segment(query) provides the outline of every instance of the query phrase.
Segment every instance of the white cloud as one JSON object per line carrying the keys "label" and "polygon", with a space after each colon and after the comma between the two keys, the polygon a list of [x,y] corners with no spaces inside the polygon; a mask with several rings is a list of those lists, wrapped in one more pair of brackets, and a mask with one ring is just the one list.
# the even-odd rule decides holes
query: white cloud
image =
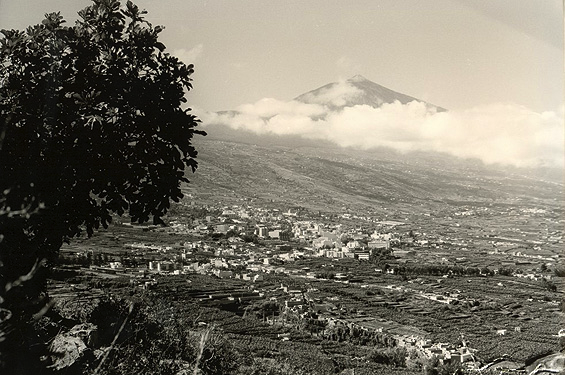
{"label": "white cloud", "polygon": [[203,44],[199,44],[189,50],[183,49],[177,49],[172,52],[172,54],[178,58],[186,64],[194,64],[197,59],[202,55],[203,51]]}
{"label": "white cloud", "polygon": [[[340,111],[332,111],[322,104],[324,100],[317,100],[312,105],[294,101],[284,102],[273,99],[263,99],[255,103],[239,106],[238,112],[219,115],[207,113],[201,116],[204,124],[222,123],[236,129],[246,129],[261,134],[269,133],[283,135],[293,134],[307,138],[329,140],[341,146],[366,149],[383,146],[403,152],[418,151],[431,151],[442,152],[465,158],[477,158],[488,164],[496,163],[524,167],[541,166],[564,167],[564,147],[565,135],[563,121],[564,111],[537,113],[524,107],[512,104],[494,104],[461,111],[437,112],[416,101],[404,105],[398,102],[375,108],[365,105],[346,107]],[[342,84],[338,90],[319,94],[325,97],[326,102],[334,103],[340,100],[336,92],[349,95],[356,93]]]}
{"label": "white cloud", "polygon": [[328,104],[339,107],[347,104],[348,101],[354,99],[358,96],[364,94],[361,90],[345,81],[341,81],[330,86],[319,89],[315,93],[311,92],[301,96],[301,100],[308,103],[319,104]]}
{"label": "white cloud", "polygon": [[253,104],[245,104],[236,108],[238,112],[251,115],[255,115],[261,117],[272,117],[281,114],[300,116],[317,116],[325,114],[326,110],[323,106],[315,104],[311,104],[295,101],[285,102],[270,98],[264,98]]}

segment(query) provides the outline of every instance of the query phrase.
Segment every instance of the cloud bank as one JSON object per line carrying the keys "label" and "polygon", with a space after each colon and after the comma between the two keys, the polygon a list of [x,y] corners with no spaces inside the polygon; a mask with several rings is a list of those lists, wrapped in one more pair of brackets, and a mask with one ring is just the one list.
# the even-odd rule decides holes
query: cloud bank
{"label": "cloud bank", "polygon": [[564,167],[564,111],[537,113],[516,104],[493,104],[460,111],[438,112],[423,103],[415,101],[403,105],[398,101],[375,108],[368,105],[354,105],[335,112],[323,102],[338,103],[340,96],[325,92],[323,99],[308,104],[296,101],[285,102],[268,98],[260,100],[253,104],[242,105],[233,112],[215,113],[198,113],[204,125],[223,124],[235,129],[242,129],[261,134],[296,135],[311,139],[328,140],[341,146],[365,149],[380,147],[388,147],[401,152],[420,151],[436,151],[464,158],[477,158],[488,164],[499,164],[523,167],[537,167],[541,166]]}

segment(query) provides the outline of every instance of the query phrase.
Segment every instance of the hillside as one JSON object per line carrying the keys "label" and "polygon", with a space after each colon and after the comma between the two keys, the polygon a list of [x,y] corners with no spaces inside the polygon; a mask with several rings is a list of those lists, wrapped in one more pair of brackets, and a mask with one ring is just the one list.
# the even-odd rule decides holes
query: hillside
{"label": "hillside", "polygon": [[302,205],[309,208],[326,211],[341,211],[343,207],[368,210],[375,210],[382,206],[405,208],[412,210],[431,210],[450,204],[511,205],[528,206],[542,203],[558,205],[557,201],[563,193],[563,184],[543,180],[528,170],[506,170],[485,166],[479,161],[465,160],[438,154],[424,153],[401,154],[384,149],[360,151],[323,144],[318,147],[305,142],[294,147],[274,143],[261,145],[208,139],[200,139],[197,146],[200,151],[198,172],[188,177],[194,182],[186,186],[187,192],[215,200],[244,198],[278,202],[287,205]]}

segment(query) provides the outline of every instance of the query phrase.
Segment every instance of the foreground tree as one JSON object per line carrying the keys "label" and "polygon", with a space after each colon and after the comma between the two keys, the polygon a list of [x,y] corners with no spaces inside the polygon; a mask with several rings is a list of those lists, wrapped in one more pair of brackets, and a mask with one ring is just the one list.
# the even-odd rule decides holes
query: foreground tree
{"label": "foreground tree", "polygon": [[196,151],[190,142],[194,134],[206,134],[195,129],[199,120],[181,105],[186,102],[184,90],[190,90],[193,67],[164,52],[165,46],[157,40],[162,27],[152,25],[142,18],[145,13],[129,1],[123,7],[118,0],[93,0],[93,4],[78,13],[80,17],[74,26],[66,27],[59,13],[48,14],[41,24],[29,27],[25,31],[3,30],[0,42],[0,368],[15,365],[6,362],[26,344],[19,323],[40,310],[45,303],[38,302],[44,290],[44,273],[54,261],[62,244],[83,231],[90,235],[101,225],[106,228],[114,215],[130,214],[132,222],[160,222],[169,208],[171,200],[178,201],[182,196],[180,184],[187,181],[185,168],[197,169]]}

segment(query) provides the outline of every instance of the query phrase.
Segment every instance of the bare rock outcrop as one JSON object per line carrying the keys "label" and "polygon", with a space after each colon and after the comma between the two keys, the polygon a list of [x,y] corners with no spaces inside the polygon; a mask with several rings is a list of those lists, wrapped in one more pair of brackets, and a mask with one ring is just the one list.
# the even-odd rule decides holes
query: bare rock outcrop
{"label": "bare rock outcrop", "polygon": [[565,374],[565,353],[561,352],[559,353],[554,353],[539,359],[530,365],[526,368],[528,375],[545,374]]}
{"label": "bare rock outcrop", "polygon": [[97,344],[98,336],[97,327],[89,323],[83,323],[73,327],[67,332],[58,334],[53,340],[50,346],[51,358],[52,363],[50,367],[57,371],[68,370],[78,370],[83,363],[92,356],[92,348]]}

